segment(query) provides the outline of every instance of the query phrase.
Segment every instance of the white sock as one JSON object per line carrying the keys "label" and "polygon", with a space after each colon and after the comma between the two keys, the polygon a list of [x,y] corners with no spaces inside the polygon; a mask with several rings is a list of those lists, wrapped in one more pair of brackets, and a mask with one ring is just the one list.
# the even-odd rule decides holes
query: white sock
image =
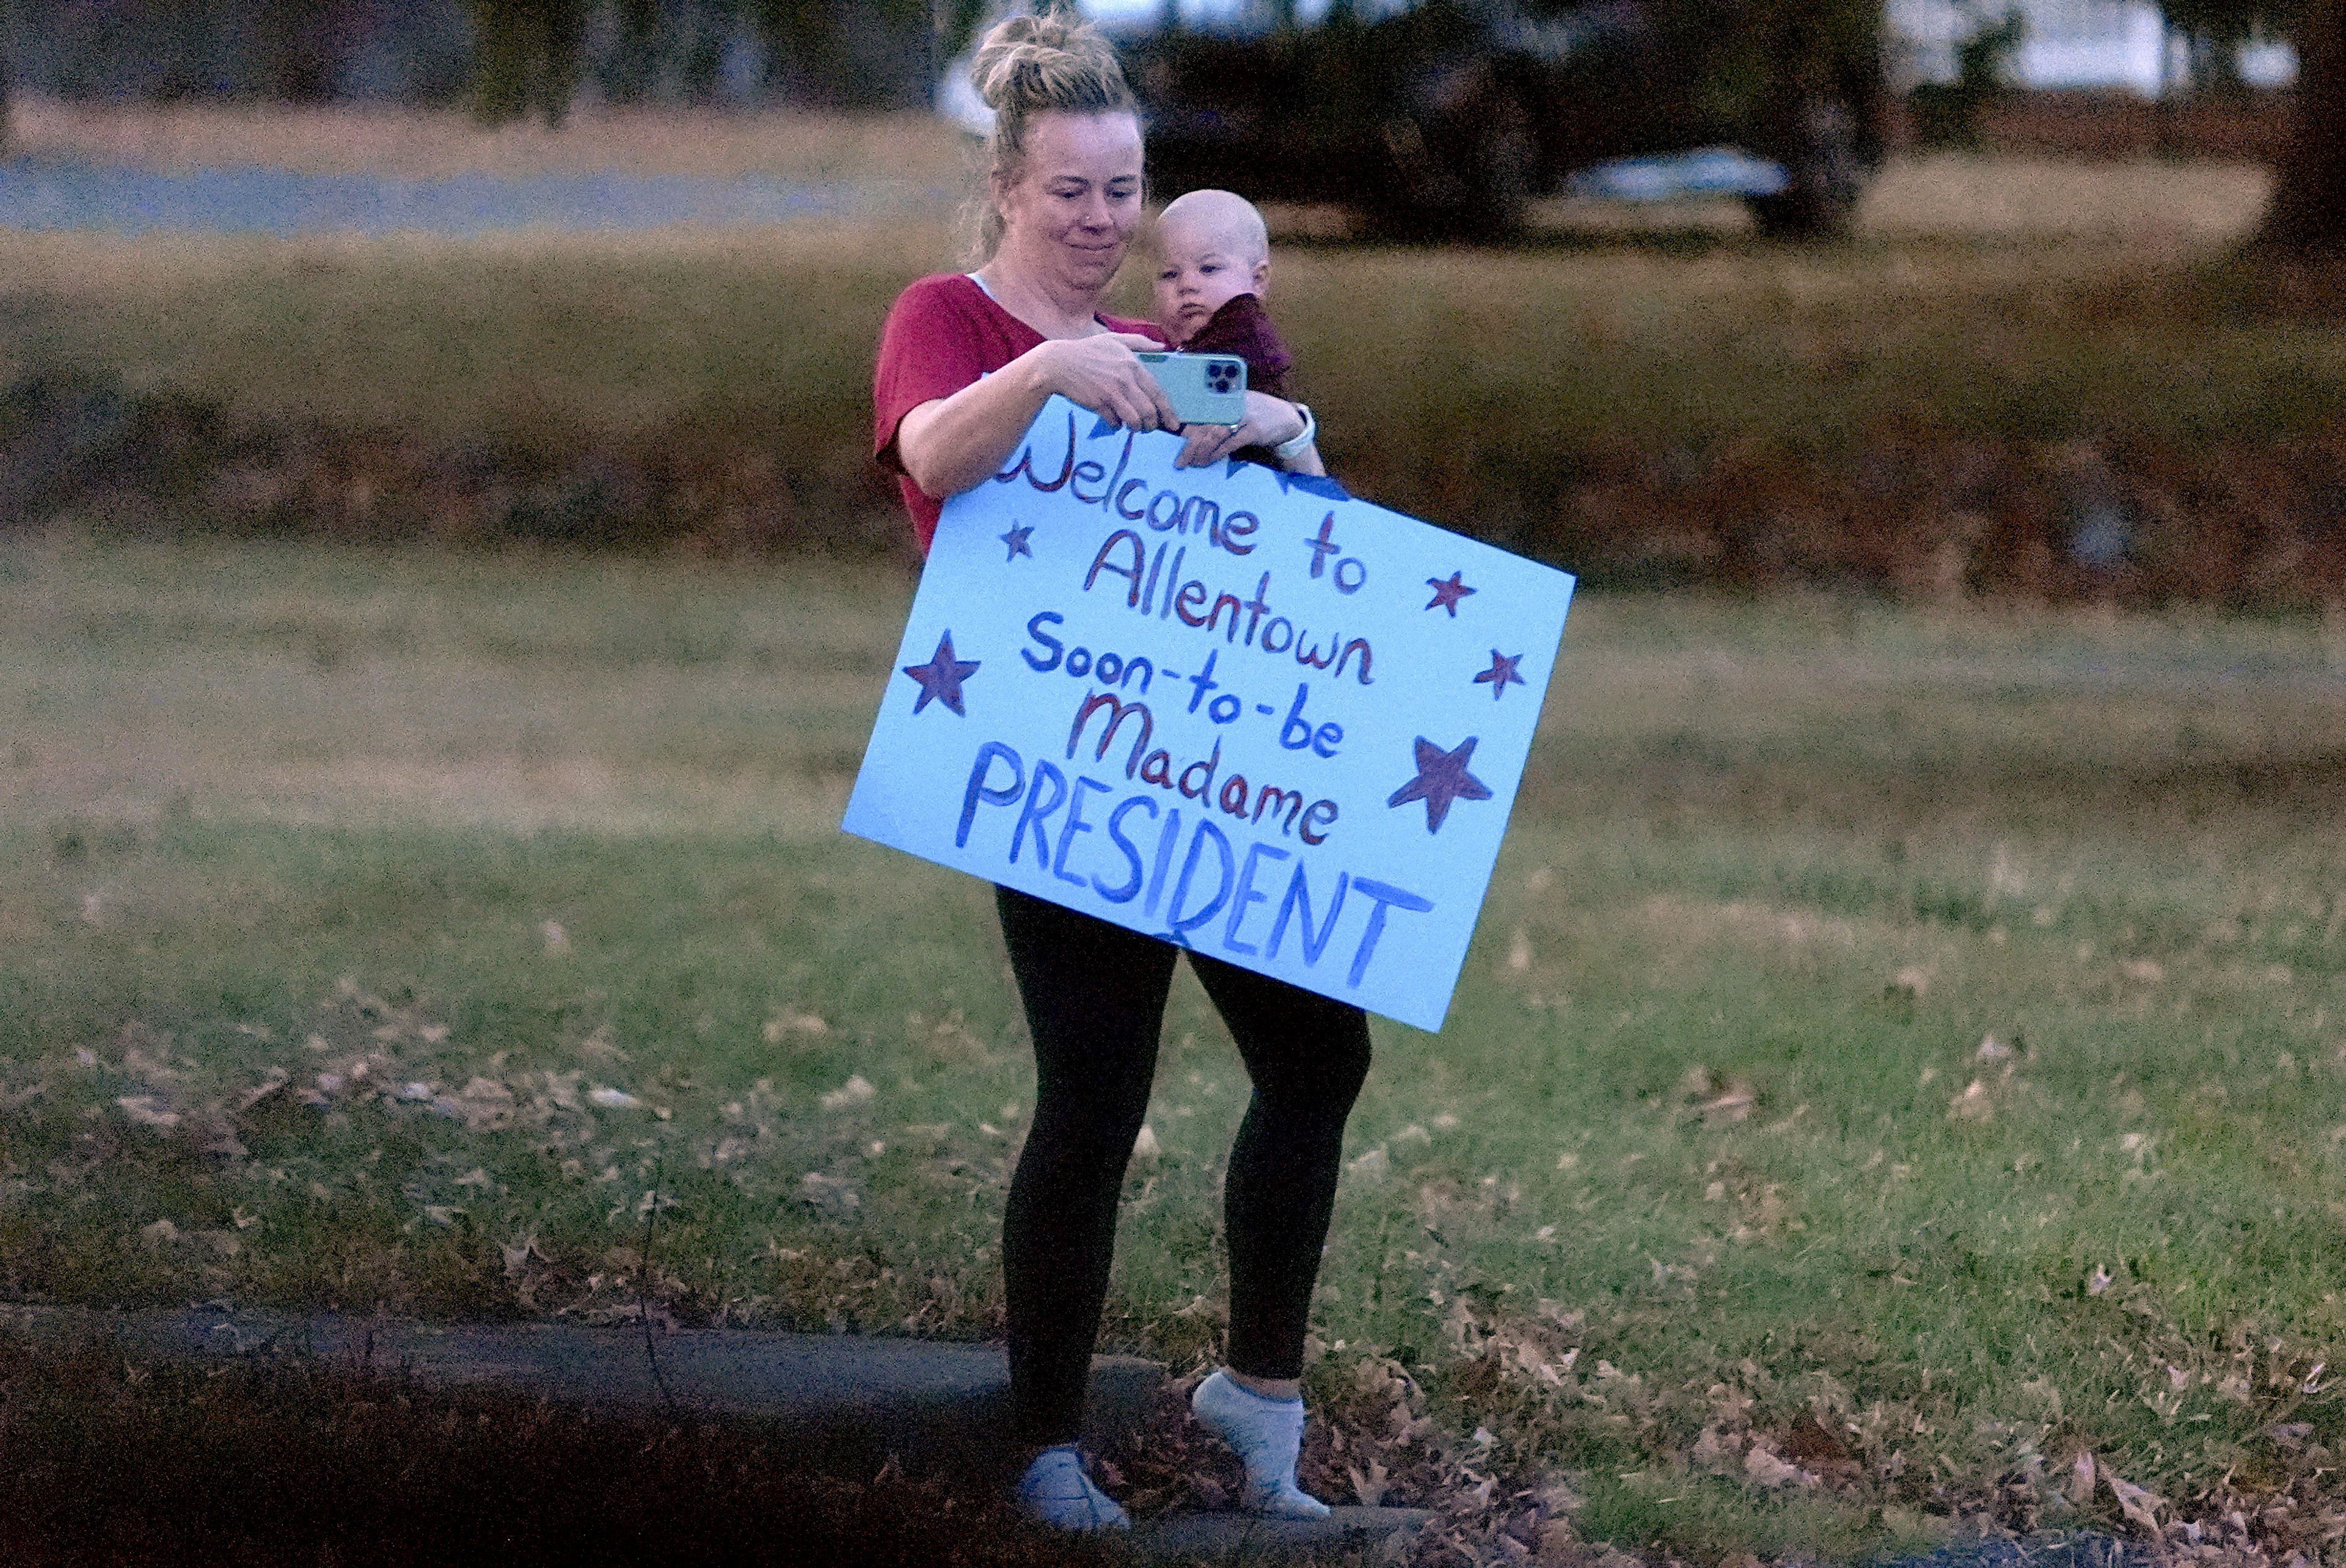
{"label": "white sock", "polygon": [[1300,1490],[1296,1471],[1304,1423],[1302,1400],[1271,1400],[1244,1388],[1224,1372],[1217,1371],[1199,1383],[1191,1399],[1192,1410],[1201,1424],[1235,1451],[1245,1468],[1246,1483],[1243,1505],[1251,1512],[1288,1518],[1317,1519],[1329,1515],[1329,1506]]}
{"label": "white sock", "polygon": [[1056,1529],[1079,1532],[1130,1529],[1130,1521],[1125,1511],[1089,1480],[1080,1451],[1072,1443],[1044,1449],[1028,1466],[1017,1485],[1015,1495],[1021,1510],[1036,1522]]}

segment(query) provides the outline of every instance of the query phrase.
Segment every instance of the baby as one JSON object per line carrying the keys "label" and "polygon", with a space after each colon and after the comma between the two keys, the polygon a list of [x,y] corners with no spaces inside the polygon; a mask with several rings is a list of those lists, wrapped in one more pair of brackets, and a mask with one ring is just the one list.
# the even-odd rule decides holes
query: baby
{"label": "baby", "polygon": [[[1229,354],[1246,361],[1248,389],[1292,401],[1286,380],[1292,362],[1262,306],[1270,271],[1267,229],[1260,214],[1249,201],[1226,190],[1200,189],[1178,197],[1161,212],[1155,233],[1158,258],[1154,285],[1156,320],[1177,349],[1184,352]],[[1307,474],[1324,473],[1315,448],[1308,445],[1283,459],[1264,447],[1245,448],[1237,455]]]}

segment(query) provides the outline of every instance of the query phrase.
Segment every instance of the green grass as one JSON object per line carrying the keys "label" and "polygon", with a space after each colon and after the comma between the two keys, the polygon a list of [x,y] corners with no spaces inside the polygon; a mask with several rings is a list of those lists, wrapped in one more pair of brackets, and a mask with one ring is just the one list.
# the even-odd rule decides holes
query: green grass
{"label": "green grass", "polygon": [[[1317,1308],[1316,1395],[1346,1450],[1314,1450],[1323,1482],[1374,1457],[1404,1495],[1464,1497],[1479,1473],[1573,1487],[1582,1537],[1679,1553],[1850,1553],[1973,1522],[2116,1518],[2110,1492],[2072,1510],[2058,1492],[2080,1450],[2190,1513],[2275,1495],[2335,1500],[2328,1457],[2346,1432],[2326,1371],[2346,1339],[2346,631],[2316,622],[1923,612],[1835,599],[1587,598],[1576,607],[1560,679],[1449,1024],[1438,1037],[1381,1023]],[[680,1319],[976,1336],[998,1328],[996,1227],[1033,1080],[986,889],[835,831],[910,588],[892,569],[806,561],[763,568],[259,546],[100,547],[62,535],[0,552],[0,1270],[9,1293],[100,1304],[213,1298],[455,1314],[631,1314],[644,1293]],[[1134,1169],[1109,1338],[1184,1364],[1211,1344],[1220,1311],[1215,1182],[1245,1095],[1243,1075],[1201,993],[1178,983],[1150,1124],[1163,1154]],[[1446,1446],[1390,1446],[1391,1369],[1417,1380]],[[1768,1488],[1770,1452],[1799,1458],[1827,1483]],[[657,1190],[651,1279],[640,1253]]]}

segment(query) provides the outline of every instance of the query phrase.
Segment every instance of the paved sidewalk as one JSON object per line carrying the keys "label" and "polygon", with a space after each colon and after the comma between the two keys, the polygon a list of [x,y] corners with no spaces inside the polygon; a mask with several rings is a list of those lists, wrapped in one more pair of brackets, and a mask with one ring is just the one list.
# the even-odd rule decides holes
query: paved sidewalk
{"label": "paved sidewalk", "polygon": [[[113,1314],[49,1306],[0,1306],[0,1326],[18,1329],[34,1343],[61,1346],[107,1336],[136,1355],[229,1359],[308,1356],[370,1369],[436,1390],[496,1388],[581,1407],[636,1412],[666,1408],[760,1424],[812,1469],[868,1478],[892,1456],[909,1473],[978,1475],[1005,1464],[1007,1366],[1000,1346],[732,1329],[655,1331],[648,1352],[641,1328],[548,1323],[434,1325],[407,1319],[196,1308]],[[1417,1527],[1427,1516],[1419,1510],[1340,1508],[1330,1520],[1310,1523],[1259,1520],[1237,1513],[1185,1513],[1153,1522],[1135,1533],[1136,1554],[1147,1561],[1257,1560],[1319,1549],[1353,1547]],[[1093,1362],[1086,1442],[1105,1452],[1137,1436],[1151,1412],[1164,1369],[1137,1357],[1097,1356]]]}
{"label": "paved sidewalk", "polygon": [[409,232],[463,238],[534,229],[570,232],[637,232],[678,225],[771,225],[950,208],[957,193],[902,181],[807,182],[750,174],[724,177],[549,173],[514,178],[473,174],[408,179],[371,174],[326,175],[247,166],[163,173],[56,158],[0,158],[0,228],[33,231],[96,230],[130,236],[163,231],[268,234],[342,233],[373,237]]}

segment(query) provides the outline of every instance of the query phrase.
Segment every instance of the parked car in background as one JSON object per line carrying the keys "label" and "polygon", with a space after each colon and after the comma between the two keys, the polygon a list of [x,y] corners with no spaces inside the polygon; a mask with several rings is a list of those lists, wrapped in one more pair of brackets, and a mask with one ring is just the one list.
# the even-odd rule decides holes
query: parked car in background
{"label": "parked car in background", "polygon": [[1734,185],[1770,232],[1814,237],[1840,232],[1884,155],[1894,102],[1883,78],[1881,0],[1417,0],[1373,16],[1338,0],[1323,21],[1306,26],[1161,26],[1120,36],[1119,47],[1146,109],[1152,183],[1167,191],[1218,185],[1259,200],[1346,203],[1391,229],[1440,236],[1490,236],[1516,228],[1528,202],[1611,160],[1707,150],[1736,152],[1749,174]]}

